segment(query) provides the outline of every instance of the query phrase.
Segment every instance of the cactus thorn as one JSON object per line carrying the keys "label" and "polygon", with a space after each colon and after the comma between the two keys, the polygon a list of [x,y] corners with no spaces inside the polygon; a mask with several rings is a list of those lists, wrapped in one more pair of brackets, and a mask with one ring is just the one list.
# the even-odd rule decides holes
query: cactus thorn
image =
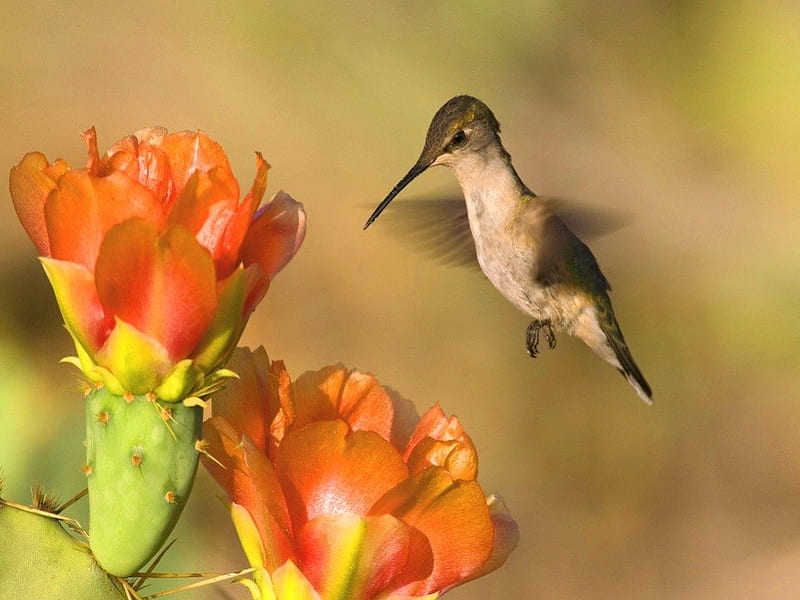
{"label": "cactus thorn", "polygon": [[70,506],[88,494],[88,488],[86,488],[74,496],[56,508],[55,513],[60,514]]}
{"label": "cactus thorn", "polygon": [[133,466],[138,467],[141,465],[143,458],[141,453],[139,452],[133,452],[131,455],[131,462]]}
{"label": "cactus thorn", "polygon": [[89,476],[92,474],[92,467],[88,464],[84,464],[83,469],[84,474],[88,477]]}
{"label": "cactus thorn", "polygon": [[172,420],[172,409],[167,407],[161,407],[156,400],[153,394],[151,399],[149,393],[147,396],[148,399],[158,411],[160,417],[167,428],[172,438],[177,441],[178,437],[169,421]]}
{"label": "cactus thorn", "polygon": [[153,392],[147,392],[145,395],[146,399],[150,402],[156,402],[157,398],[155,393]]}
{"label": "cactus thorn", "polygon": [[198,439],[195,443],[195,450],[199,453],[206,456],[208,458],[223,469],[228,471],[227,467],[207,451],[208,445],[209,445],[207,441],[202,439]]}
{"label": "cactus thorn", "polygon": [[54,513],[60,502],[56,497],[46,492],[41,484],[36,484],[31,488],[32,498],[32,504],[34,508],[49,513]]}
{"label": "cactus thorn", "polygon": [[174,504],[177,500],[176,495],[173,491],[170,490],[165,493],[164,498],[168,503]]}
{"label": "cactus thorn", "polygon": [[124,398],[126,402],[127,403],[129,404],[134,401],[135,395],[129,391],[125,391],[123,395]]}
{"label": "cactus thorn", "polygon": [[110,417],[108,412],[106,411],[100,411],[96,416],[97,421],[101,423],[102,424],[107,424],[109,420]]}

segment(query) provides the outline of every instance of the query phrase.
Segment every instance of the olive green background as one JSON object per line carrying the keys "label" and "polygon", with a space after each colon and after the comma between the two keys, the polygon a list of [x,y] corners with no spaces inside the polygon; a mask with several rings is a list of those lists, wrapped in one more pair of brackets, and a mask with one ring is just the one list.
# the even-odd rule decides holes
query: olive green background
{"label": "olive green background", "polygon": [[[271,163],[269,194],[283,188],[307,207],[309,232],[301,252],[276,279],[242,339],[286,361],[292,375],[338,362],[373,373],[424,409],[436,402],[461,417],[480,451],[482,485],[503,495],[522,530],[520,545],[502,570],[450,593],[453,599],[790,599],[800,595],[800,201],[800,8],[793,2],[747,0],[684,2],[238,2],[32,3],[13,0],[4,6],[0,23],[0,164],[4,173],[31,149],[82,167],[86,155],[78,132],[95,124],[102,149],[139,127],[201,128],[223,145],[244,188],[253,180],[255,149]],[[440,266],[389,233],[390,210],[365,233],[360,228],[370,211],[416,160],[431,116],[444,101],[461,92],[484,99],[503,125],[503,140],[529,188],[620,214],[627,225],[589,243],[614,287],[614,306],[634,355],[655,391],[655,406],[646,407],[618,374],[581,344],[562,335],[557,349],[532,360],[524,352],[525,317],[507,304],[480,273]],[[0,207],[0,454],[8,498],[24,501],[32,481],[70,496],[83,487],[83,407],[72,368],[56,362],[72,351],[42,270],[6,196]],[[245,566],[213,481],[202,471],[164,569],[222,571]],[[458,190],[450,172],[433,168],[396,200]],[[245,589],[226,585],[198,598],[242,598]]]}

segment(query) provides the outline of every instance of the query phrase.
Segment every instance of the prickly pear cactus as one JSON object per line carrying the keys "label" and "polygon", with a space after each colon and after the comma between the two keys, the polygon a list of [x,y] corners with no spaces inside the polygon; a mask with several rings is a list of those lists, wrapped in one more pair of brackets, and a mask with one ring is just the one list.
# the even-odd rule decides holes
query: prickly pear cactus
{"label": "prickly pear cactus", "polygon": [[63,600],[69,598],[79,598],[85,600],[124,600],[126,596],[119,583],[98,568],[84,544],[69,534],[58,520],[48,516],[43,512],[34,513],[15,506],[8,505],[0,498],[0,598],[11,599]]}
{"label": "prickly pear cactus", "polygon": [[179,402],[170,403],[160,402],[148,395],[119,397],[101,388],[88,393],[86,404],[87,458],[85,469],[88,481],[90,508],[90,545],[100,565],[114,575],[127,576],[138,571],[160,548],[175,525],[190,493],[200,455],[196,448],[202,425],[202,408],[185,406]]}

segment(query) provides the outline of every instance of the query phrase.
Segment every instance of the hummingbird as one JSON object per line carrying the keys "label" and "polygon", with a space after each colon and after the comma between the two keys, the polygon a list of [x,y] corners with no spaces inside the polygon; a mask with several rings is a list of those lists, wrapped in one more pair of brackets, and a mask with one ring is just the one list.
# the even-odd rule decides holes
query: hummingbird
{"label": "hummingbird", "polygon": [[535,358],[538,353],[541,332],[551,350],[556,346],[555,332],[565,332],[582,340],[594,352],[617,369],[646,403],[651,404],[652,391],[630,353],[616,318],[609,295],[611,288],[591,251],[566,224],[550,201],[533,193],[522,181],[500,139],[500,124],[486,104],[469,95],[459,95],[446,102],[435,114],[427,132],[423,149],[417,161],[367,219],[364,229],[370,226],[404,188],[429,167],[443,165],[453,170],[462,190],[465,203],[461,203],[464,223],[450,223],[451,230],[470,232],[478,265],[496,289],[511,303],[532,319],[526,331],[525,343],[528,354]]}

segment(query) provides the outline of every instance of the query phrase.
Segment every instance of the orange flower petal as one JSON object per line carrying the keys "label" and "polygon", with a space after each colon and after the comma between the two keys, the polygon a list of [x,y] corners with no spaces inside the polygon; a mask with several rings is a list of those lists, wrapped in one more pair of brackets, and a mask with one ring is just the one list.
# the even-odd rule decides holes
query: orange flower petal
{"label": "orange flower petal", "polygon": [[212,417],[203,424],[203,437],[207,445],[206,450],[209,456],[202,455],[203,464],[220,485],[224,488],[232,501],[244,507],[251,516],[259,531],[264,547],[263,563],[271,571],[288,559],[294,557],[290,540],[291,526],[285,499],[272,465],[264,454],[257,450],[247,439],[242,437],[223,417]]}
{"label": "orange flower petal", "polygon": [[191,177],[173,206],[169,216],[169,224],[182,224],[194,234],[199,243],[209,250],[215,262],[224,262],[228,273],[236,263],[237,255],[229,256],[225,245],[226,235],[230,222],[236,215],[238,208],[238,185],[230,172],[223,169],[215,169],[207,173],[196,171]]}
{"label": "orange flower petal", "polygon": [[12,168],[10,174],[10,192],[17,215],[26,232],[34,243],[40,255],[45,256],[50,256],[50,245],[44,217],[44,206],[49,193],[56,188],[56,180],[70,168],[63,160],[57,160],[53,165],[49,164],[44,154],[37,152],[32,152],[25,155],[20,163]]}
{"label": "orange flower petal", "polygon": [[504,564],[509,555],[517,546],[519,539],[519,528],[517,524],[512,518],[502,498],[492,495],[487,501],[494,530],[492,554],[485,564],[467,578],[456,585],[458,585],[483,576],[495,570]]}
{"label": "orange flower petal", "polygon": [[271,280],[286,265],[299,249],[305,236],[306,226],[305,212],[302,205],[283,192],[278,192],[271,201],[258,210],[251,224],[241,248],[241,256],[245,266],[256,263],[260,265]]}
{"label": "orange flower petal", "polygon": [[[174,193],[176,197],[180,195],[192,175],[195,171],[208,172],[216,168],[221,168],[231,173],[229,161],[222,147],[204,133],[200,131],[182,131],[165,135],[159,147],[167,155],[174,186]],[[234,196],[239,197],[238,183]]]}
{"label": "orange flower petal", "polygon": [[270,166],[263,158],[260,153],[256,152],[257,173],[252,188],[234,211],[227,223],[224,231],[220,236],[216,253],[214,254],[218,277],[223,279],[240,264],[240,250],[250,224],[254,211],[261,201],[266,187],[267,173]]}
{"label": "orange flower petal", "polygon": [[410,454],[416,444],[428,437],[443,441],[459,440],[466,443],[469,439],[459,419],[454,416],[448,417],[441,408],[440,405],[436,404],[423,414],[410,438],[405,454],[406,458]]}
{"label": "orange flower petal", "polygon": [[369,600],[386,591],[429,576],[433,565],[431,550],[424,536],[391,515],[376,517],[362,517],[351,514],[320,515],[305,525],[296,537],[298,564],[303,573],[324,598],[346,598],[350,600]]}
{"label": "orange flower petal", "polygon": [[277,447],[280,443],[291,425],[295,420],[294,397],[291,379],[283,361],[273,361],[270,366],[270,372],[277,382],[277,389],[279,401],[279,409],[270,426],[271,444],[269,451],[270,456],[274,456],[277,451]]}
{"label": "orange flower petal", "polygon": [[114,171],[120,171],[149,189],[162,207],[165,213],[174,200],[175,192],[171,177],[170,166],[166,155],[159,147],[167,131],[163,128],[154,127],[139,130],[115,143],[107,152],[105,157],[101,160],[98,169],[98,175],[107,175]]}
{"label": "orange flower petal", "polygon": [[250,348],[240,347],[235,350],[226,367],[238,374],[238,378],[230,380],[222,391],[215,395],[212,404],[213,415],[225,418],[235,430],[249,439],[262,453],[266,454],[269,444],[270,426],[280,407],[279,390],[279,377],[270,371],[269,360],[263,346],[251,352]]}
{"label": "orange flower petal", "polygon": [[180,360],[188,356],[200,339],[211,321],[216,308],[216,283],[213,264],[206,250],[201,247],[187,230],[179,226],[168,227],[160,237],[151,225],[140,219],[129,219],[109,231],[101,248],[97,262],[96,279],[99,296],[106,310],[162,344],[174,360]]}
{"label": "orange flower petal", "polygon": [[46,258],[41,258],[42,262],[55,293],[66,326],[79,343],[89,352],[97,352],[104,344],[115,323],[113,316],[106,314],[98,296],[93,275],[84,266],[69,262]]}
{"label": "orange flower petal", "polygon": [[[90,176],[86,170],[66,172],[58,181],[58,188],[51,193],[45,205],[45,218],[49,235],[51,256],[57,259],[80,263],[93,272],[99,250],[105,236],[113,226],[131,217],[137,216],[147,221],[157,230],[161,230],[165,218],[161,208],[150,191],[120,173],[116,173],[100,178]],[[124,255],[122,263],[130,257]]]}
{"label": "orange flower petal", "polygon": [[346,369],[341,365],[326,367],[317,371],[307,372],[300,376],[293,385],[294,408],[296,415],[292,426],[297,429],[312,421],[342,418],[355,430],[374,431],[388,441],[397,436],[395,415],[396,403],[404,411],[405,405],[396,401],[380,384],[374,376]]}
{"label": "orange flower petal", "polygon": [[459,419],[454,416],[448,418],[438,404],[427,411],[420,419],[410,439],[404,456],[412,473],[417,473],[432,465],[445,467],[455,478],[474,480],[477,476],[478,463],[477,452],[471,439],[465,432]]}
{"label": "orange flower petal", "polygon": [[263,298],[268,290],[270,285],[270,280],[260,265],[256,264],[251,264],[244,269],[246,281],[246,295],[243,319],[246,320],[258,304]]}
{"label": "orange flower petal", "polygon": [[336,405],[341,393],[342,385],[348,373],[342,365],[324,367],[318,371],[310,371],[302,374],[292,385],[292,392],[294,400],[294,417],[291,423],[292,428],[298,429],[314,421],[333,420],[341,418]]}
{"label": "orange flower petal", "polygon": [[388,395],[393,407],[393,418],[391,436],[391,443],[402,452],[407,446],[411,435],[415,428],[419,420],[419,416],[416,407],[413,402],[403,397],[400,393],[393,389],[388,387],[383,388]]}
{"label": "orange flower petal", "polygon": [[441,441],[431,438],[427,438],[416,446],[407,461],[410,473],[415,474],[420,472],[431,466],[439,466],[445,468],[455,479],[470,480],[475,480],[477,475],[477,455],[474,448],[470,445],[466,445],[458,441]]}
{"label": "orange flower petal", "polygon": [[354,430],[361,430],[374,431],[389,441],[391,440],[392,428],[394,420],[394,407],[388,394],[374,376],[356,371],[350,371],[339,396],[338,409],[343,418],[347,421]]}
{"label": "orange flower petal", "polygon": [[494,532],[485,497],[477,483],[473,481],[454,480],[448,472],[438,467],[431,467],[399,485],[384,496],[370,511],[371,515],[391,513],[422,532],[430,542],[434,558],[433,572],[426,580],[409,585],[398,591],[411,594],[426,594],[454,585],[468,578],[488,561],[492,551]]}
{"label": "orange flower petal", "polygon": [[302,429],[288,432],[278,448],[275,462],[278,475],[286,494],[293,523],[301,524],[323,514],[353,513],[365,515],[377,500],[407,477],[407,469],[396,449],[377,434],[370,432],[350,432],[345,421],[315,421]]}

